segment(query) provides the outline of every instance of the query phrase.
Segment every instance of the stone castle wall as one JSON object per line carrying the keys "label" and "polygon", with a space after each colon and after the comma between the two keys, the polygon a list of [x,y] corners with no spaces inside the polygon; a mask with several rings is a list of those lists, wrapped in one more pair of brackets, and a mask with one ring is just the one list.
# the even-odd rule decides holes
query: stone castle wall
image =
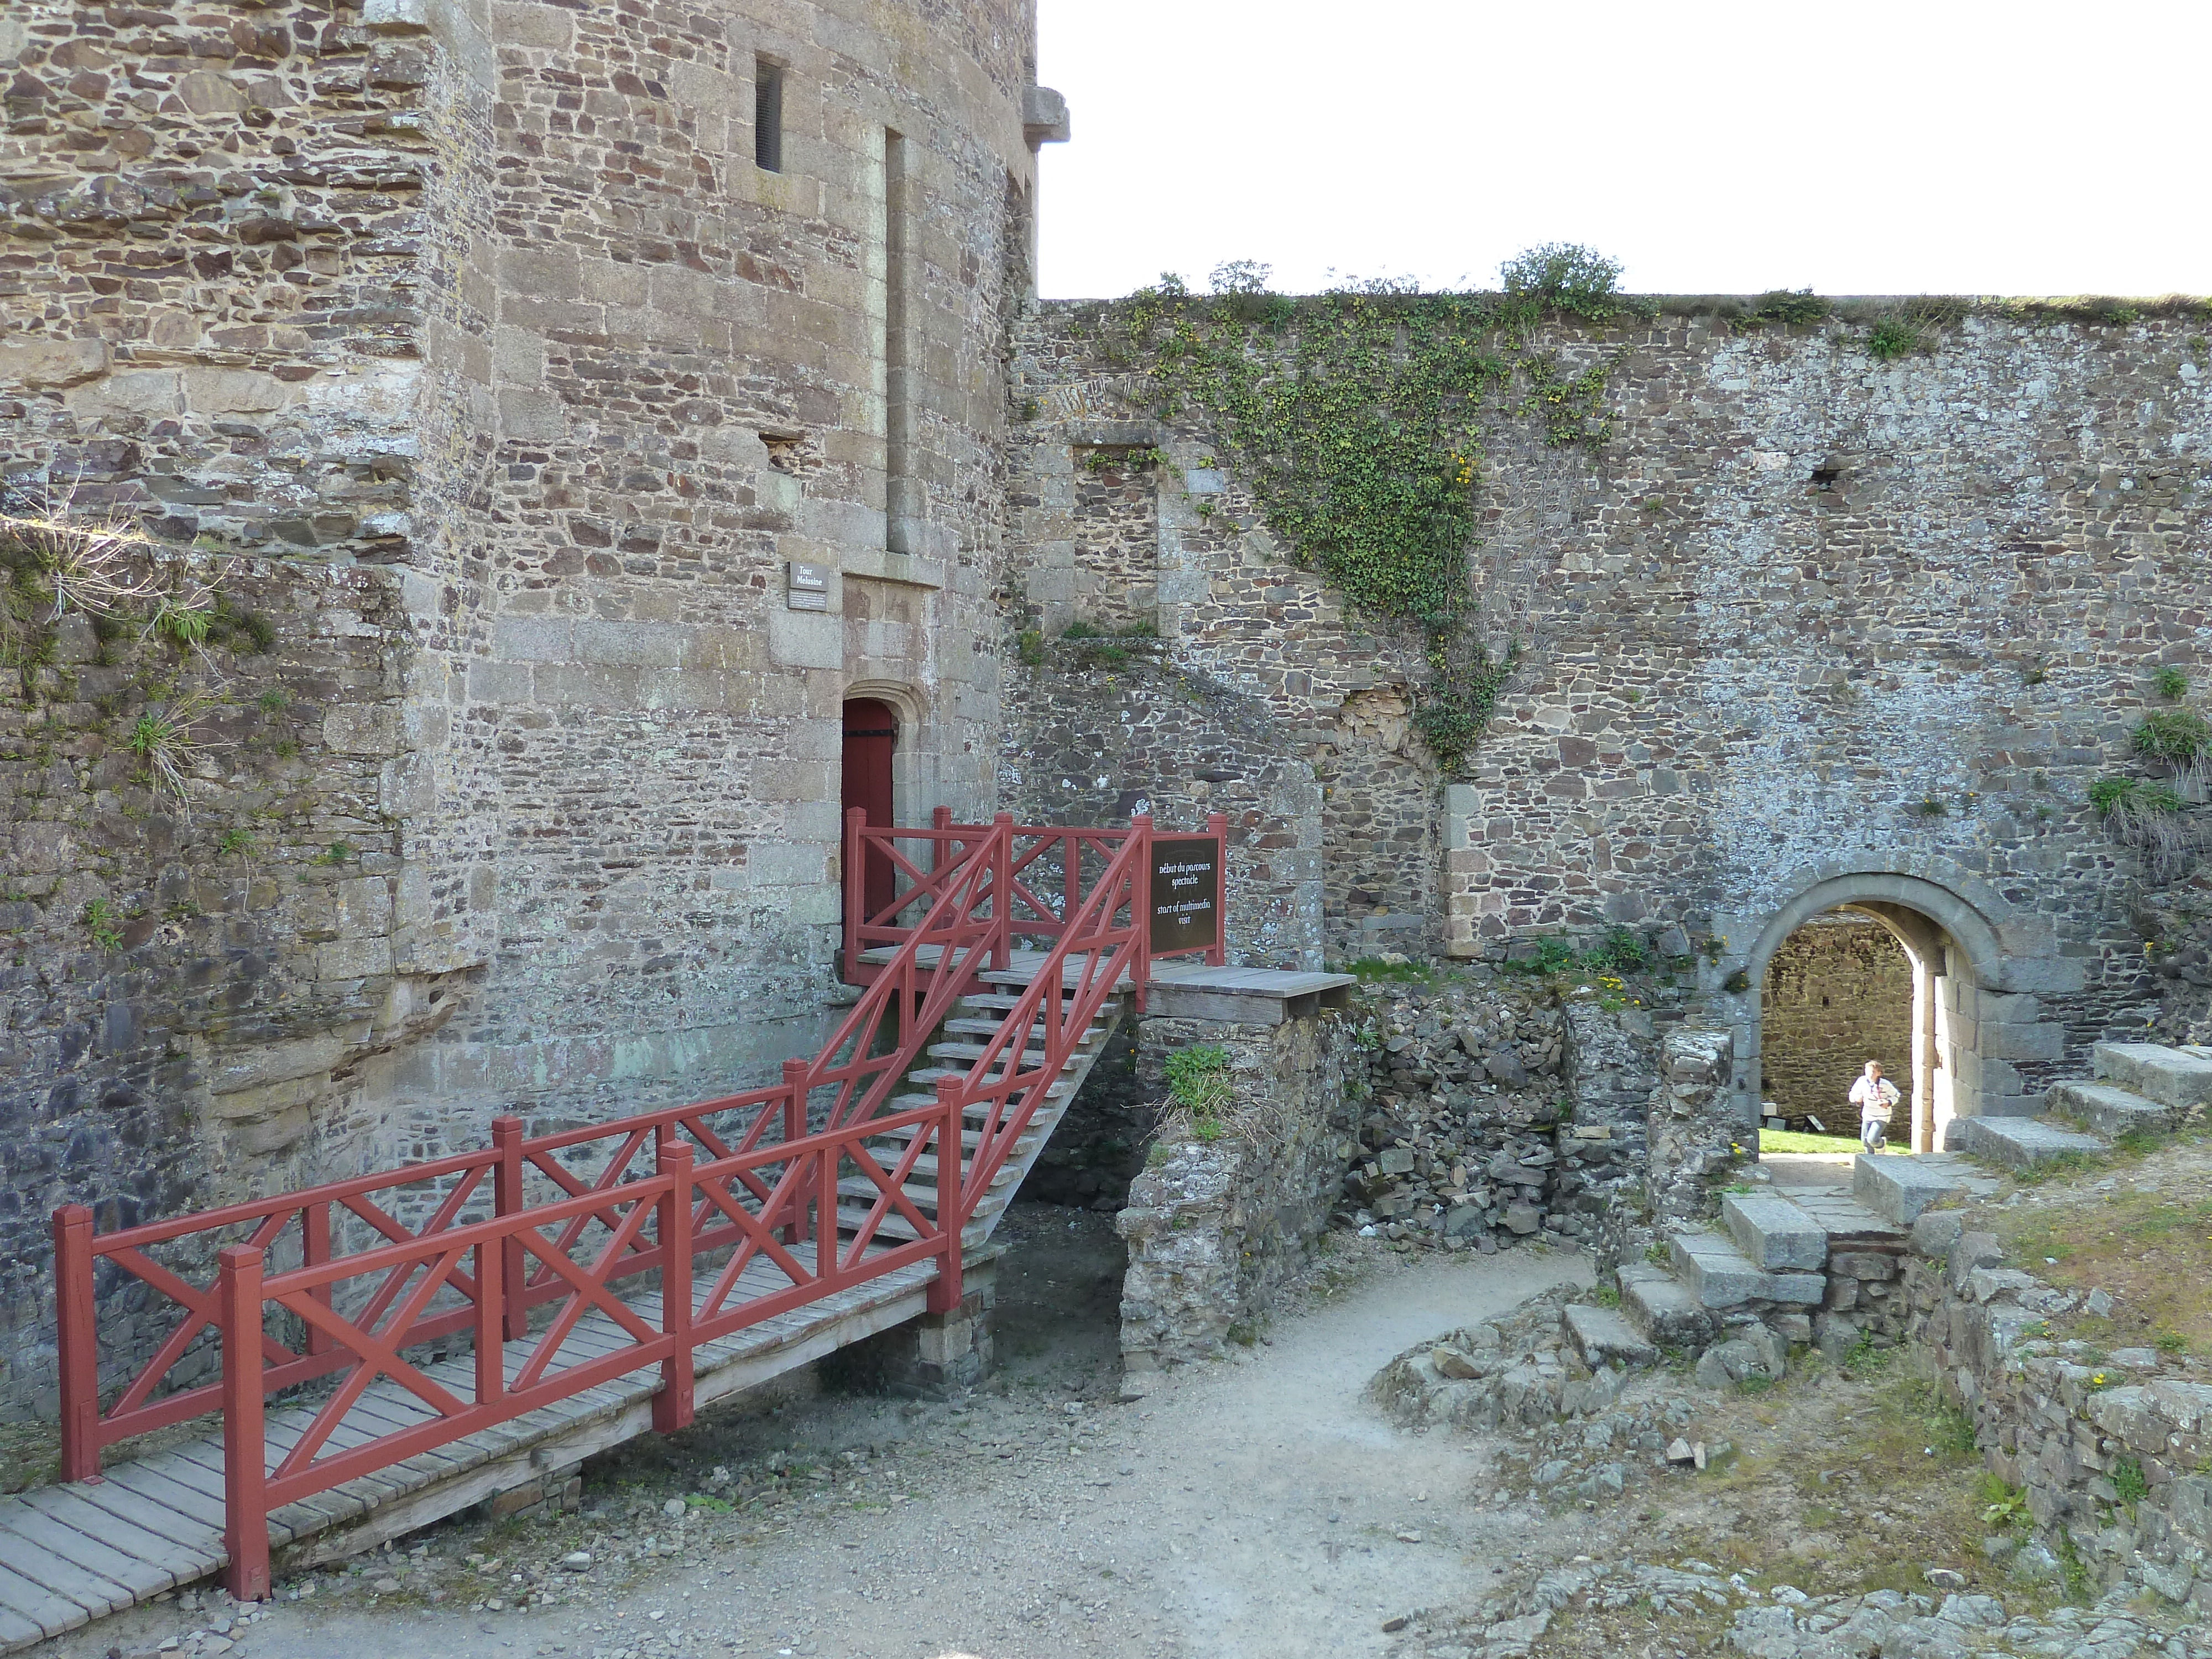
{"label": "stone castle wall", "polygon": [[1006,702],[1012,711],[998,772],[1001,805],[1023,823],[1099,824],[1125,822],[1133,812],[1150,811],[1159,831],[1200,828],[1210,813],[1223,812],[1229,828],[1224,921],[1234,963],[1250,966],[1316,969],[1322,965],[1322,795],[1310,764],[1281,752],[1265,706],[1203,677],[1164,667],[1151,647],[1075,641],[1043,647],[1038,662],[1010,669]]}
{"label": "stone castle wall", "polygon": [[[901,712],[898,814],[986,816],[996,803],[1005,330],[1029,285],[1035,167],[1033,7],[1025,0],[957,0],[917,13],[884,0],[576,6],[519,0],[349,0],[99,10],[29,0],[0,14],[0,470],[11,504],[131,519],[275,630],[264,658],[224,666],[234,700],[288,695],[282,763],[234,757],[240,812],[283,792],[251,860],[213,854],[227,815],[182,830],[113,818],[114,714],[52,698],[69,733],[50,743],[9,722],[7,890],[28,1018],[11,1034],[5,1110],[25,1173],[7,1337],[20,1364],[0,1411],[33,1404],[52,1355],[42,1217],[52,1202],[91,1201],[108,1225],[477,1143],[497,1111],[550,1126],[745,1086],[817,1044],[835,1009],[842,701],[877,696]],[[781,168],[755,165],[755,80],[763,63],[783,74]],[[97,893],[128,917],[118,951],[83,949],[82,906]],[[787,605],[789,561],[827,567],[826,610]],[[264,738],[243,710],[220,721],[224,740]]]}
{"label": "stone castle wall", "polygon": [[1910,960],[1887,932],[1871,921],[1831,917],[1798,930],[1770,958],[1763,990],[1762,1102],[1771,1102],[1785,1117],[1814,1113],[1835,1133],[1855,1133],[1856,1116],[1846,1097],[1868,1059],[1879,1060],[1909,1103],[1911,1094],[1913,985]]}
{"label": "stone castle wall", "polygon": [[2194,599],[2212,544],[2201,484],[2212,445],[2212,374],[2186,319],[2037,324],[1979,311],[1948,330],[1934,353],[1877,363],[1854,325],[1747,334],[1702,314],[1541,331],[1528,349],[1569,372],[1606,364],[1613,435],[1598,453],[1551,448],[1510,398],[1490,412],[1474,581],[1489,643],[1523,653],[1462,782],[1440,778],[1402,721],[1426,674],[1407,642],[1367,626],[1277,544],[1200,410],[1161,419],[1141,365],[1105,355],[1102,307],[1044,307],[1018,334],[1012,526],[1030,613],[1048,637],[1076,618],[1085,581],[1071,455],[1087,442],[1159,445],[1158,626],[1170,665],[1213,679],[1269,711],[1280,752],[1308,760],[1323,789],[1323,930],[1332,955],[1363,954],[1379,941],[1491,957],[1536,934],[1626,927],[1695,944],[1702,988],[1738,1030],[1738,1064],[1756,1061],[1756,1004],[1736,989],[1767,920],[1824,876],[1872,871],[1900,890],[1930,882],[1986,924],[1986,961],[1961,951],[1945,1017],[1961,1042],[1961,1103],[2028,1100],[2108,1028],[2140,1020],[2150,988],[2125,905],[2138,866],[2086,801],[2089,782],[2132,767],[2128,743],[2165,663],[2198,675],[2212,641]]}

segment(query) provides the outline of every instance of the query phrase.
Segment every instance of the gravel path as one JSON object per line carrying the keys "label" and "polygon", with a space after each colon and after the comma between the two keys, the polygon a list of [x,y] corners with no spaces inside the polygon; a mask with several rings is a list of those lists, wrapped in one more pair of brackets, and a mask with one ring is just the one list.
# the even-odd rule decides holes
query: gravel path
{"label": "gravel path", "polygon": [[[1387,1620],[1478,1594],[1560,1524],[1521,1509],[1480,1510],[1462,1500],[1490,1455],[1486,1444],[1396,1431],[1362,1396],[1373,1372],[1413,1341],[1509,1309],[1551,1284],[1589,1281],[1588,1258],[1570,1254],[1400,1255],[1358,1245],[1234,1361],[1173,1374],[1142,1401],[1119,1404],[1111,1312],[1119,1276],[1107,1219],[1035,1206],[1001,1279],[1000,1389],[937,1407],[829,1394],[652,1443],[595,1472],[584,1515],[559,1523],[438,1528],[409,1571],[407,1547],[354,1576],[323,1575],[312,1599],[270,1602],[245,1620],[216,1602],[141,1608],[53,1645],[54,1657],[170,1651],[239,1659],[460,1659],[561,1655],[574,1659],[682,1659],[724,1654],[1000,1659],[1200,1656],[1211,1659],[1353,1659],[1385,1651]],[[709,1458],[734,1464],[799,1448],[799,1475],[710,1484]],[[694,1503],[678,1520],[662,1508],[686,1493],[730,1492],[733,1511]],[[561,1557],[581,1547],[593,1558],[587,1571],[562,1571]]]}

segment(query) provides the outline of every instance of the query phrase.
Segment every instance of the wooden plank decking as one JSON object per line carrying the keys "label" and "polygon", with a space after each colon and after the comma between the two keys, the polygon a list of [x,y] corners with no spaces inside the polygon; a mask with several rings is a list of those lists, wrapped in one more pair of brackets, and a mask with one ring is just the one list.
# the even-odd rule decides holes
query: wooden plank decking
{"label": "wooden plank decking", "polygon": [[[15,1651],[224,1568],[224,1476],[222,1435],[216,1429],[134,1462],[111,1463],[102,1480],[51,1486],[0,1500],[0,1653]],[[650,1428],[659,1372],[656,1364],[286,1506],[269,1517],[274,1565],[289,1571],[357,1553],[501,1493],[515,1493]],[[694,1351],[697,1407],[749,1389],[922,1313],[937,1265],[924,1261],[795,1310]],[[978,1269],[1002,1251],[988,1237],[1098,1055],[1121,1006],[1110,1000],[1097,1026],[1037,1109],[1007,1177],[996,1180],[971,1217],[964,1261]],[[1346,976],[1218,968],[1170,960],[1153,964],[1153,994],[1174,988],[1226,1000],[1231,1018],[1270,1018],[1253,1012],[1352,983]],[[336,1452],[431,1419],[432,1408],[400,1384],[383,1378],[367,1389],[327,1443]],[[630,1346],[620,1326],[602,1313],[581,1319],[559,1356],[573,1364]],[[318,1407],[309,1402],[274,1407],[266,1415],[265,1457],[272,1468],[307,1429]],[[465,1353],[422,1368],[425,1375],[465,1401],[475,1397],[474,1358]],[[1031,983],[1048,957],[1024,951],[984,977],[1004,988]],[[788,1282],[768,1263],[755,1262],[744,1277],[741,1291],[757,1297],[785,1290]],[[971,1018],[956,1036],[990,1034],[1011,999],[996,994],[970,1000],[1002,1010],[988,1022]],[[623,1300],[650,1328],[659,1328],[659,1296],[645,1292]],[[534,1354],[535,1337],[507,1343],[503,1363],[511,1379]],[[925,1066],[909,1075],[922,1087],[942,1069],[941,1058],[919,1055]],[[887,948],[862,958],[880,964],[896,953]],[[888,1218],[883,1236],[897,1237],[904,1224]]]}
{"label": "wooden plank decking", "polygon": [[[50,1486],[0,1499],[0,1652],[12,1652],[222,1569],[228,1559],[223,1546],[223,1447],[216,1431],[143,1459],[111,1465],[103,1480]],[[270,1515],[270,1536],[280,1565],[297,1568],[369,1548],[629,1438],[648,1427],[659,1367],[653,1364],[573,1397],[287,1506]],[[937,1266],[921,1262],[800,1308],[696,1350],[696,1400],[699,1406],[752,1387],[921,1313]],[[339,1450],[432,1417],[431,1408],[404,1387],[385,1378],[369,1387],[332,1436],[330,1449]],[[558,1356],[571,1364],[629,1346],[629,1337],[605,1314],[581,1319]],[[313,1419],[314,1405],[273,1407],[267,1418],[268,1462],[272,1468]],[[474,1396],[474,1359],[465,1354],[422,1367],[425,1374],[465,1400]],[[782,1288],[788,1281],[759,1264],[743,1280],[755,1297]],[[659,1296],[650,1292],[623,1299],[650,1328],[659,1328]],[[504,1360],[511,1379],[534,1353],[535,1337],[508,1342]],[[998,1246],[969,1250],[972,1265],[995,1256]]]}
{"label": "wooden plank decking", "polygon": [[[1178,999],[1218,999],[1227,1002],[1294,1002],[1307,998],[1340,995],[1358,982],[1352,975],[1326,972],[1223,966],[1172,957],[1153,961],[1147,975],[1151,995],[1170,994]],[[997,982],[1030,985],[1048,957],[1044,951],[1014,948],[1004,969],[985,969],[980,976]],[[1063,965],[1062,983],[1070,989],[1079,985],[1086,961],[1071,957]],[[892,946],[882,946],[862,952],[860,961],[874,967],[888,963],[896,952]],[[942,947],[924,945],[915,951],[919,965],[934,970],[943,957]],[[1225,1006],[1218,1014],[1194,1016],[1228,1018],[1251,1018],[1250,1012]],[[1116,983],[1125,988],[1131,982],[1126,972]]]}

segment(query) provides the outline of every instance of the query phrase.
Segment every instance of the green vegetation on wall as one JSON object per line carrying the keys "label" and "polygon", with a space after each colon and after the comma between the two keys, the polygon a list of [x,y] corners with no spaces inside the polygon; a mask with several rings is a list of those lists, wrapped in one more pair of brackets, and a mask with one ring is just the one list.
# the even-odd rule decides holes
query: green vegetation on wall
{"label": "green vegetation on wall", "polygon": [[1109,313],[1103,354],[1149,373],[1164,419],[1194,415],[1211,422],[1295,560],[1321,572],[1369,617],[1416,630],[1431,672],[1414,715],[1417,729],[1446,768],[1456,767],[1474,748],[1513,660],[1476,639],[1468,559],[1475,543],[1485,420],[1506,413],[1540,420],[1547,444],[1595,451],[1607,441],[1607,361],[1572,371],[1534,348],[1532,334],[1549,316],[1564,312],[1600,324],[1633,310],[1616,289],[1619,264],[1573,245],[1547,245],[1507,264],[1503,293],[1423,293],[1401,283],[1369,283],[1300,300],[1265,291],[1266,269],[1246,262],[1215,272],[1216,294],[1198,296],[1171,276],[1131,296]]}

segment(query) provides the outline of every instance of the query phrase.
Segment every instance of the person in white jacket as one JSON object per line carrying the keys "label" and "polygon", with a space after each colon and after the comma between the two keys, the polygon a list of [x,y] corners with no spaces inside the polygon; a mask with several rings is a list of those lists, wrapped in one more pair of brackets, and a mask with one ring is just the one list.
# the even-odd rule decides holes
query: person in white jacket
{"label": "person in white jacket", "polygon": [[1901,1098],[1899,1090],[1884,1077],[1880,1062],[1869,1059],[1863,1075],[1852,1084],[1848,1098],[1860,1111],[1863,1145],[1869,1152],[1879,1152],[1886,1144],[1887,1132],[1894,1109]]}

